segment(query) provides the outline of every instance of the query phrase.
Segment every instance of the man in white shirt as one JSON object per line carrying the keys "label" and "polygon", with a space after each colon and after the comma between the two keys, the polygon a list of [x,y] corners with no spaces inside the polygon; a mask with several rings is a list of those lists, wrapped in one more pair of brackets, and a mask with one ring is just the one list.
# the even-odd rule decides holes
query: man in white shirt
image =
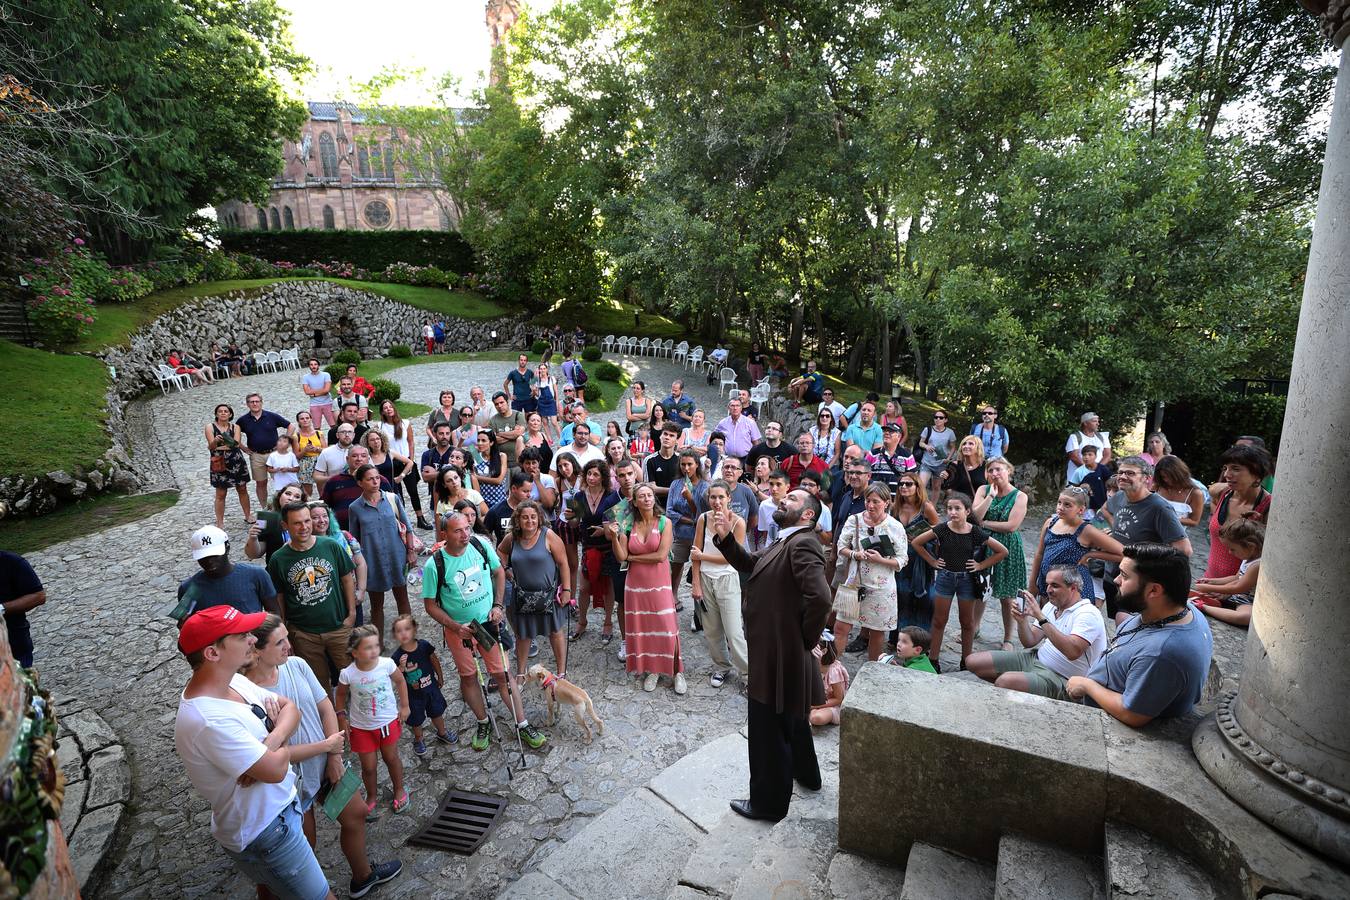
{"label": "man in white shirt", "polygon": [[573,425],[572,442],[561,446],[558,453],[569,452],[576,458],[579,467],[584,467],[586,463],[594,459],[603,460],[605,455],[599,447],[591,443],[591,430],[589,424],[583,420]]}
{"label": "man in white shirt", "polygon": [[[299,709],[289,700],[256,686],[237,672],[250,658],[256,641],[250,632],[262,624],[266,613],[245,614],[231,606],[213,606],[185,620],[178,644],[194,671],[180,699],[175,727],[175,745],[194,787],[212,806],[211,829],[214,837],[251,883],[267,885],[276,896],[317,899],[335,897],[304,835],[288,741],[300,722]],[[334,750],[342,749],[344,736],[339,730],[329,740]]]}
{"label": "man in white shirt", "polygon": [[1070,677],[1086,675],[1105,652],[1107,640],[1103,617],[1094,604],[1081,596],[1082,574],[1077,566],[1057,565],[1046,574],[1046,595],[1050,602],[1042,610],[1033,594],[1020,591],[1021,604],[1014,603],[1012,613],[1017,622],[1019,638],[1025,649],[1012,651],[987,651],[972,654],[966,658],[966,669],[1000,687],[1061,700],[1070,700],[1065,688]]}
{"label": "man in white shirt", "polygon": [[1098,464],[1109,465],[1112,459],[1109,433],[1098,430],[1100,422],[1098,416],[1093,412],[1085,412],[1080,418],[1080,430],[1069,435],[1064,450],[1066,457],[1066,480],[1071,479],[1077,468],[1083,465],[1081,450],[1083,446],[1092,445],[1099,447]]}
{"label": "man in white shirt", "polygon": [[314,480],[317,488],[320,493],[328,480],[346,471],[347,451],[354,444],[355,426],[350,423],[344,423],[337,426],[335,434],[337,441],[323,450],[316,461],[314,472]]}

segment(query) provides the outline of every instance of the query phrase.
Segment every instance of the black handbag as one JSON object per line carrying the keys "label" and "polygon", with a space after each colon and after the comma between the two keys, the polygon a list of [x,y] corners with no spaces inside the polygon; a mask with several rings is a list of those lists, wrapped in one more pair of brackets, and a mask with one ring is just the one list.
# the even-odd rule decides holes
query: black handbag
{"label": "black handbag", "polygon": [[535,615],[550,612],[559,595],[559,590],[556,586],[544,589],[529,591],[516,588],[514,593],[517,613],[523,615]]}

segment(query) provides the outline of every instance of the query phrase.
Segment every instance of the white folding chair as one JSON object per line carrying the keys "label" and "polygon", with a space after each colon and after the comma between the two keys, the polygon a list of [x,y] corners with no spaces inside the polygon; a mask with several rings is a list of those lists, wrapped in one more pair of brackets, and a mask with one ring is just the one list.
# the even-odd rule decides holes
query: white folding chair
{"label": "white folding chair", "polygon": [[725,388],[729,385],[733,387],[737,386],[737,375],[734,369],[723,367],[720,369],[719,396],[723,395]]}

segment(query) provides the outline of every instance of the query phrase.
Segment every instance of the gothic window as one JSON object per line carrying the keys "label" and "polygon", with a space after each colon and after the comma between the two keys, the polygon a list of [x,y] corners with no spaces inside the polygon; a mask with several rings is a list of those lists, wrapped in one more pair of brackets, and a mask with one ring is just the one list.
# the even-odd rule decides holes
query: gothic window
{"label": "gothic window", "polygon": [[335,217],[334,212],[331,206],[325,205],[322,212],[324,230],[335,230]]}
{"label": "gothic window", "polygon": [[325,132],[320,135],[319,143],[321,166],[324,179],[334,179],[338,177],[338,166],[335,142],[330,133]]}
{"label": "gothic window", "polygon": [[384,159],[384,170],[386,179],[391,181],[394,180],[394,154],[391,148],[385,148]]}
{"label": "gothic window", "polygon": [[373,142],[370,146],[370,157],[371,167],[374,177],[378,178],[381,177],[384,166],[382,148],[380,144]]}
{"label": "gothic window", "polygon": [[383,200],[373,200],[366,204],[364,211],[365,218],[369,226],[376,229],[382,229],[387,227],[391,220],[391,213],[388,204]]}
{"label": "gothic window", "polygon": [[281,221],[279,211],[275,206],[270,209],[270,216],[271,230],[277,231],[281,229]]}
{"label": "gothic window", "polygon": [[293,230],[295,227],[292,209],[288,206],[284,206],[284,225],[287,230]]}
{"label": "gothic window", "polygon": [[260,208],[256,210],[257,214],[257,226],[259,230],[267,231],[268,226],[266,212]]}
{"label": "gothic window", "polygon": [[365,178],[370,178],[370,169],[368,153],[367,149],[365,145],[360,145],[358,148],[358,168],[359,176]]}

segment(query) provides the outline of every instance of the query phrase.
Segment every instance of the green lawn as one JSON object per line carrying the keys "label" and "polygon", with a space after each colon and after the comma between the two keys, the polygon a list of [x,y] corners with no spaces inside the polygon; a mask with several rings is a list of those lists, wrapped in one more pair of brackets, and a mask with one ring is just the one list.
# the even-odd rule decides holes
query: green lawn
{"label": "green lawn", "polygon": [[493,302],[474,291],[451,292],[441,288],[334,279],[292,278],[236,280],[197,283],[154,293],[131,303],[98,305],[96,321],[89,334],[69,349],[76,351],[93,352],[124,343],[133,331],[161,315],[191,300],[242,290],[256,290],[284,281],[325,280],[378,294],[423,309],[445,315],[471,319],[487,319],[509,315],[512,311]]}
{"label": "green lawn", "polygon": [[635,307],[613,301],[602,301],[594,306],[579,306],[572,304],[561,303],[533,320],[534,327],[552,327],[555,323],[570,331],[579,324],[593,338],[592,343],[598,343],[608,334],[665,339],[687,337],[683,326],[665,317],[644,311],[638,311],[639,323],[635,328],[634,319]]}
{"label": "green lawn", "polygon": [[35,518],[18,518],[0,522],[0,548],[22,555],[34,552],[77,536],[85,536],[118,525],[140,520],[170,507],[178,501],[178,491],[164,491],[150,494],[132,495],[102,495],[94,499],[64,505],[48,515]]}
{"label": "green lawn", "polygon": [[[364,361],[359,366],[360,375],[368,379],[382,377],[394,370],[407,366],[466,361],[499,361],[505,363],[514,363],[519,355],[518,351],[486,351],[479,353],[451,353],[399,359],[391,357]],[[599,401],[588,401],[589,410],[593,412],[605,412],[612,411],[617,400],[628,383],[628,377],[625,372],[621,383],[605,382],[592,378],[589,385],[604,385],[599,389],[605,393]],[[399,414],[406,419],[429,412],[429,407],[403,401],[398,401]],[[530,353],[531,367],[538,364],[538,356]],[[489,394],[498,389],[492,385],[483,385]],[[553,366],[556,371],[560,359],[555,353]],[[588,373],[599,363],[586,363]]]}
{"label": "green lawn", "polygon": [[105,394],[109,384],[107,369],[99,359],[83,356],[53,354],[0,340],[0,382],[11,388],[0,394],[0,420],[8,425],[8,438],[0,442],[0,472],[7,476],[40,474],[57,470],[69,470],[73,464],[89,465],[106,451],[110,445],[102,426],[106,420]]}

